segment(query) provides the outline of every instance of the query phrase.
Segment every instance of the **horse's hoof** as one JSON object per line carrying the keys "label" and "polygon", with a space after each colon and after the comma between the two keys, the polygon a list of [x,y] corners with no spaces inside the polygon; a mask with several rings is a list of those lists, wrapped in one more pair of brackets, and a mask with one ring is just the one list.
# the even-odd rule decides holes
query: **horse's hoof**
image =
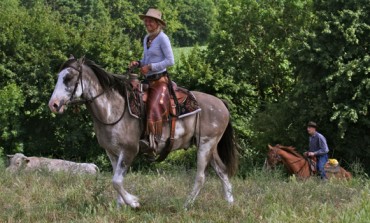
{"label": "horse's hoof", "polygon": [[193,206],[193,202],[189,201],[187,201],[184,205],[184,210],[187,211]]}
{"label": "horse's hoof", "polygon": [[129,205],[134,209],[139,209],[140,207],[140,203],[138,202],[134,202]]}
{"label": "horse's hoof", "polygon": [[228,196],[225,198],[227,202],[231,205],[233,205],[234,201],[234,200],[233,196]]}

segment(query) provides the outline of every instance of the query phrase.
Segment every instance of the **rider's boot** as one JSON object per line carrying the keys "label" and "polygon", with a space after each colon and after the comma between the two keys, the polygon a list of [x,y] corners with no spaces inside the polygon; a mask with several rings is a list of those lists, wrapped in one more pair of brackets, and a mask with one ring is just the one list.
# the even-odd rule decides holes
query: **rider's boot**
{"label": "rider's boot", "polygon": [[150,134],[149,137],[149,141],[145,139],[141,139],[139,142],[140,150],[141,151],[143,152],[145,156],[148,161],[153,162],[156,160],[157,152],[156,154],[157,143],[155,142],[155,138],[153,134]]}

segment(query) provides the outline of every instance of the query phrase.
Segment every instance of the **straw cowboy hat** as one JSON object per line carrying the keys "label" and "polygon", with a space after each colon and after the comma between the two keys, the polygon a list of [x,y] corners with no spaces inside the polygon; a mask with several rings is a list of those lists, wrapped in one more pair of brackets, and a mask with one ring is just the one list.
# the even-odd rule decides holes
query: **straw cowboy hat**
{"label": "straw cowboy hat", "polygon": [[162,14],[159,10],[152,8],[150,8],[144,16],[144,14],[140,14],[139,16],[142,21],[145,17],[149,17],[155,19],[161,23],[165,28],[166,24],[162,19],[161,16],[162,18]]}

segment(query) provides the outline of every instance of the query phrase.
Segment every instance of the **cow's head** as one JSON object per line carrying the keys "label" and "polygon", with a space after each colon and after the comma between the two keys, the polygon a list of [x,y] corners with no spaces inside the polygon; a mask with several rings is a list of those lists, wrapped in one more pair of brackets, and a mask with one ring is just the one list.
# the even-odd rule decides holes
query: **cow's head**
{"label": "cow's head", "polygon": [[21,153],[17,153],[13,155],[7,155],[7,156],[9,159],[9,165],[6,169],[6,171],[8,171],[13,172],[18,171],[24,168],[30,160],[26,156]]}

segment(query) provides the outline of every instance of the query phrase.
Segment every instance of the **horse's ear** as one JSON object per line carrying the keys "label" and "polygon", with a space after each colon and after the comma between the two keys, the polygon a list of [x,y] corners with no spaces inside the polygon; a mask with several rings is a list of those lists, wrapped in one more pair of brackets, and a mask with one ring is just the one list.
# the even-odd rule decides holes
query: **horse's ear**
{"label": "horse's ear", "polygon": [[71,53],[69,59],[70,60],[76,59],[75,58]]}
{"label": "horse's ear", "polygon": [[268,143],[268,148],[271,150],[274,148],[269,144]]}

